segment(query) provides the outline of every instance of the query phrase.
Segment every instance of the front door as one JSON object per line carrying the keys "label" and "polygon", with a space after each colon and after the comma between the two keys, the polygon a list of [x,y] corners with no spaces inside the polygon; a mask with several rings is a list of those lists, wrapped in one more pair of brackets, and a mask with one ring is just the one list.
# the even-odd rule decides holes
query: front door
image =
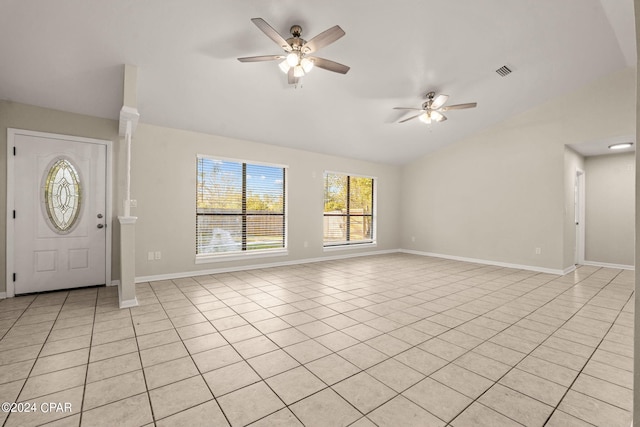
{"label": "front door", "polygon": [[93,140],[57,135],[15,131],[13,141],[15,152],[13,159],[13,190],[15,210],[13,248],[14,293],[18,294],[106,284],[107,274],[107,146],[104,141]]}

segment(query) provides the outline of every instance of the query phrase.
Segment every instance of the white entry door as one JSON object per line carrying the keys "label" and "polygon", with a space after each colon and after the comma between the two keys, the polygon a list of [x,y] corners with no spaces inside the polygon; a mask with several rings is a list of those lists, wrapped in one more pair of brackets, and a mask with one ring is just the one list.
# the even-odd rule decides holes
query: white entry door
{"label": "white entry door", "polygon": [[13,227],[13,281],[14,293],[18,294],[106,284],[107,274],[107,225],[107,146],[103,141],[91,140],[65,136],[14,131],[13,182],[14,212]]}

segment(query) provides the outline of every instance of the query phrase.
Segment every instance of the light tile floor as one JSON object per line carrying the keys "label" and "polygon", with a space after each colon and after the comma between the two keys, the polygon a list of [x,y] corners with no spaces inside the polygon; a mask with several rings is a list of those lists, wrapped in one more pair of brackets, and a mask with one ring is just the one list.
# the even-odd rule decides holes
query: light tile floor
{"label": "light tile floor", "polygon": [[138,284],[139,307],[119,310],[115,288],[93,288],[17,297],[0,301],[0,401],[29,403],[30,412],[0,412],[0,422],[7,426],[53,425],[58,426],[245,426],[474,426],[627,426],[631,425],[633,340],[633,272],[584,266],[566,277],[403,254],[395,254]]}

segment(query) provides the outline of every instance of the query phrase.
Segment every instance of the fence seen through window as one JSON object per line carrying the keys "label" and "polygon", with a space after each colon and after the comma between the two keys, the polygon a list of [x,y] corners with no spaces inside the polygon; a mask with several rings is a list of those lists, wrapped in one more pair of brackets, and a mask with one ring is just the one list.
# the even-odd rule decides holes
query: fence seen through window
{"label": "fence seen through window", "polygon": [[326,172],[324,176],[324,247],[374,242],[374,220],[373,216],[374,198],[374,178],[355,176]]}
{"label": "fence seen through window", "polygon": [[285,215],[285,177],[286,169],[282,167],[253,164],[237,161],[220,160],[198,155],[197,162],[196,214],[196,255],[273,249],[285,247],[286,220]]}

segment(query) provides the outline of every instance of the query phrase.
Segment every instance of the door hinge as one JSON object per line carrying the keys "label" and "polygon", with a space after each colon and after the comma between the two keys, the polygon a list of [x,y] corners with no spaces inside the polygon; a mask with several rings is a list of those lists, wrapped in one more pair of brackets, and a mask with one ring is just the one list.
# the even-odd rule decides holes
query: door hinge
{"label": "door hinge", "polygon": [[16,156],[16,148],[14,145],[13,150],[13,155]]}
{"label": "door hinge", "polygon": [[13,282],[16,282],[17,274],[15,273],[13,273]]}

